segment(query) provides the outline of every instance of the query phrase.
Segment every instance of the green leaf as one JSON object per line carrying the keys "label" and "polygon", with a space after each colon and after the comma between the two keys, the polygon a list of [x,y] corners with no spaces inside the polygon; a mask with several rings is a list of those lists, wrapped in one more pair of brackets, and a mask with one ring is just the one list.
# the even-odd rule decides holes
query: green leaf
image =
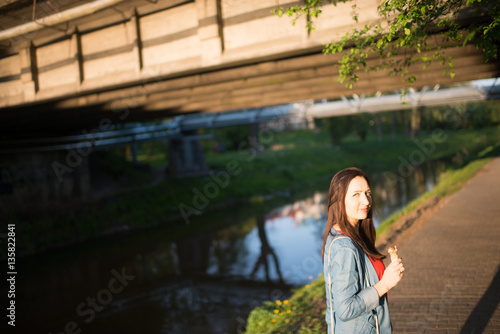
{"label": "green leaf", "polygon": [[[489,59],[497,57],[499,47],[500,25],[498,0],[452,0],[446,1],[424,0],[417,1],[395,0],[382,0],[377,8],[377,12],[380,20],[364,26],[350,29],[339,42],[328,44],[323,53],[334,53],[345,52],[348,56],[340,61],[339,78],[345,79],[351,85],[356,82],[355,73],[359,67],[365,70],[377,69],[382,67],[388,69],[393,68],[392,74],[408,76],[410,81],[418,79],[405,70],[418,61],[424,61],[424,69],[434,63],[438,63],[452,67],[449,59],[438,53],[431,56],[420,57],[423,52],[433,53],[436,49],[442,51],[460,45],[474,44],[477,48],[482,50],[485,62]],[[293,23],[305,17],[308,32],[314,31],[314,21],[320,16],[322,6],[327,3],[335,5],[350,2],[350,0],[303,0],[299,5],[283,8],[278,6],[273,12],[280,15],[293,17]],[[454,21],[458,14],[463,10],[464,2],[468,5],[478,5],[488,18],[483,22],[476,22],[472,25],[467,27],[461,27]],[[435,36],[443,39],[443,43],[435,47],[427,46],[427,41]],[[375,53],[375,57],[379,58],[379,63],[369,67],[366,62],[370,53]],[[356,22],[360,9],[356,4],[352,6],[351,18]],[[389,60],[395,55],[400,55],[404,59],[400,61]],[[447,28],[441,31],[435,26]],[[447,74],[453,75],[449,70]],[[435,34],[429,33],[436,30]]]}

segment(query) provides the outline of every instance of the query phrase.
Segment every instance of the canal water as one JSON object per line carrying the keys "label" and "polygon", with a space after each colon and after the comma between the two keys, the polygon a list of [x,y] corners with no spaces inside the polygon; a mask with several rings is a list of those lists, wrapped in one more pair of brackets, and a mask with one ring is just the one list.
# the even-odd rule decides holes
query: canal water
{"label": "canal water", "polygon": [[[16,285],[16,326],[20,333],[145,333],[149,334],[170,333],[239,333],[244,327],[249,312],[263,301],[288,298],[292,287],[308,283],[322,271],[321,254],[322,237],[326,220],[326,210],[329,179],[317,189],[312,189],[299,197],[283,197],[258,204],[237,205],[199,217],[204,222],[221,221],[218,228],[200,230],[200,224],[192,224],[182,227],[189,230],[188,236],[180,237],[170,228],[158,228],[109,239],[101,240],[20,260]],[[428,162],[401,176],[401,170],[373,173],[366,168],[372,180],[372,190],[375,199],[377,224],[432,187],[448,164],[442,161]]]}

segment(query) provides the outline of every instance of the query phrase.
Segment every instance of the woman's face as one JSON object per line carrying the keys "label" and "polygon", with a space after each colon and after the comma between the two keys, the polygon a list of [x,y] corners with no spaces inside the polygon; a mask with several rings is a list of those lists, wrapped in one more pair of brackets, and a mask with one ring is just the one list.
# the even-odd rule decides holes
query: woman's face
{"label": "woman's face", "polygon": [[352,179],[348,187],[345,199],[345,204],[347,217],[349,221],[353,226],[357,225],[359,221],[366,218],[372,204],[371,191],[365,178],[360,176],[358,176]]}

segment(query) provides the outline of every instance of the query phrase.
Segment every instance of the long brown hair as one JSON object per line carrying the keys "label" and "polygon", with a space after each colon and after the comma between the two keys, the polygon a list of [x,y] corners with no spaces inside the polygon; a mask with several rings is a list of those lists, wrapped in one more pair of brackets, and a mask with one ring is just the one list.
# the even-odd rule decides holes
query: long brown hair
{"label": "long brown hair", "polygon": [[334,224],[338,223],[342,232],[343,232],[362,248],[365,253],[373,259],[384,259],[385,257],[376,249],[375,244],[376,232],[372,217],[374,207],[372,202],[366,218],[362,220],[356,227],[349,223],[346,211],[345,203],[345,199],[348,187],[350,183],[355,177],[360,176],[364,178],[370,187],[370,178],[360,168],[352,167],[340,171],[332,178],[329,190],[328,211],[328,218],[324,233],[322,249],[322,258],[324,262],[324,250],[327,238]]}

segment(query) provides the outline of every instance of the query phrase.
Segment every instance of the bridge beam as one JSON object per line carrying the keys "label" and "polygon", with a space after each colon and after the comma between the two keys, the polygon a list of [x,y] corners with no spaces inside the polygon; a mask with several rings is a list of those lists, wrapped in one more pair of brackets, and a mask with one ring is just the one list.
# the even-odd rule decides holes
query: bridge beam
{"label": "bridge beam", "polygon": [[30,44],[21,49],[19,53],[21,66],[21,73],[20,77],[23,89],[24,97],[26,99],[34,99],[36,93],[38,92],[39,88],[36,51],[32,43],[28,43]]}
{"label": "bridge beam", "polygon": [[[130,87],[107,92],[95,93],[75,98],[62,99],[57,104],[57,108],[66,108],[76,105],[102,103],[102,108],[115,108],[132,102],[139,105],[137,112],[147,112],[156,111],[177,114],[193,112],[215,112],[280,104],[309,99],[334,98],[355,93],[373,93],[379,90],[389,91],[398,89],[407,84],[397,76],[389,76],[386,71],[359,73],[359,82],[350,90],[338,81],[338,73],[335,66],[339,55],[323,55],[319,52],[295,58],[287,58],[254,64],[242,65],[236,68],[222,69],[216,71],[161,80],[147,80],[142,82],[142,88]],[[422,86],[439,84],[444,85],[454,83],[500,76],[500,68],[498,62],[485,63],[482,57],[472,45],[448,50],[447,55],[454,57],[456,73],[454,78],[442,74],[444,68],[437,63],[424,70],[416,64],[413,71],[418,77],[417,84]],[[369,59],[369,63],[374,64],[375,59]]]}
{"label": "bridge beam", "polygon": [[220,58],[224,50],[224,39],[221,0],[208,0],[204,1],[196,1],[196,10],[198,17],[198,30],[197,30],[200,42],[202,62],[203,65],[212,64],[215,62],[220,62]]}
{"label": "bridge beam", "polygon": [[199,139],[199,136],[196,135],[196,131],[187,131],[179,138],[171,139],[169,142],[169,159],[168,174],[181,177],[184,176],[191,176],[207,174],[208,172],[208,166],[205,159]]}

